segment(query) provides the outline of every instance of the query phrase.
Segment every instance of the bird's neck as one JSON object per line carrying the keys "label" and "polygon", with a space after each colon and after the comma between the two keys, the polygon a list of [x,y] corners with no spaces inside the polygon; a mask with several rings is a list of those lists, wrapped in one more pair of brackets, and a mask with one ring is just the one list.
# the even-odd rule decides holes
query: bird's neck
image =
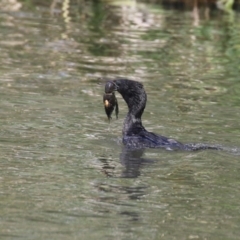
{"label": "bird's neck", "polygon": [[133,135],[137,134],[144,129],[142,125],[141,117],[144,111],[146,104],[147,100],[147,96],[144,89],[142,84],[138,82],[130,80],[125,79],[121,79],[119,80],[115,80],[114,82],[118,88],[117,87],[117,91],[120,93],[127,104],[128,108],[128,113],[125,119],[123,127],[123,136],[126,136]]}
{"label": "bird's neck", "polygon": [[141,116],[143,111],[139,114],[136,115],[129,111],[126,117],[123,125],[123,129],[122,132],[123,136],[127,136],[131,135],[140,134],[138,133],[144,129],[144,127],[142,125]]}

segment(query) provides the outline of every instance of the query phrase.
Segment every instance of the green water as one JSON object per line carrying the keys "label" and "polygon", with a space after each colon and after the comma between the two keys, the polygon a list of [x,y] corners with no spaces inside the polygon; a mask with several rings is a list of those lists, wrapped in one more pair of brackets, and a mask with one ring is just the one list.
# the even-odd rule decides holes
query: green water
{"label": "green water", "polygon": [[[138,3],[128,5],[127,0],[113,6],[99,1],[73,1],[53,2],[48,4],[26,1],[19,5],[9,1],[9,8],[2,8],[0,15],[0,117],[0,197],[0,239],[7,239],[218,239],[239,239],[240,233],[240,127],[239,123],[240,113],[240,17],[238,11],[232,16],[213,9],[206,16],[206,9],[199,9],[198,15],[193,15],[191,10],[164,9],[161,5]],[[120,109],[119,120],[114,119],[109,125],[103,108],[102,99],[104,84],[99,77],[123,76],[143,82],[148,95],[148,104],[143,116],[144,126],[149,130],[185,142],[196,142],[222,145],[225,151],[207,151],[191,152],[156,150],[148,150],[143,153],[126,153],[121,146],[122,123],[127,111],[126,105],[117,94]]]}

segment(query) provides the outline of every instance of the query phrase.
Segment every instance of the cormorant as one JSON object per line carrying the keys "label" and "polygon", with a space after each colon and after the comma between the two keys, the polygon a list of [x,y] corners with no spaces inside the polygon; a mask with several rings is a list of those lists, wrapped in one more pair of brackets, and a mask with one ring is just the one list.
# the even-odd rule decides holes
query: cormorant
{"label": "cormorant", "polygon": [[127,79],[121,78],[117,78],[109,81],[105,85],[105,92],[103,98],[105,109],[107,115],[109,120],[114,109],[116,106],[116,117],[118,114],[118,106],[116,97],[114,92],[116,91],[120,93],[128,106],[128,112],[123,125],[122,136],[123,134],[123,143],[126,147],[131,149],[148,148],[165,148],[169,150],[177,149],[188,150],[216,149],[220,149],[219,147],[206,145],[207,144],[184,144],[177,141],[173,139],[162,136],[148,131],[143,127],[141,117],[144,111],[146,104],[147,100],[147,96],[142,84],[139,82]]}

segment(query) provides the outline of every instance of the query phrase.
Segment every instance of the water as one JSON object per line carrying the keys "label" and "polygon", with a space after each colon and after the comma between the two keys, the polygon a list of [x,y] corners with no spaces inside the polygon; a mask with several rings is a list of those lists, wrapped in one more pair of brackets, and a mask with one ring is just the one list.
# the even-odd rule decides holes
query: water
{"label": "water", "polygon": [[[0,172],[1,239],[238,239],[240,234],[239,173],[240,140],[239,121],[240,114],[239,53],[240,34],[239,13],[229,15],[213,9],[207,14],[206,9],[199,9],[198,15],[192,15],[191,10],[181,11],[164,8],[160,5],[136,3],[129,6],[127,1],[113,6],[107,3],[93,2],[53,2],[51,6],[36,2],[12,3],[0,12],[0,73],[1,128],[0,135],[0,149],[1,153]],[[98,77],[125,76],[142,82],[148,94],[148,102],[143,118],[144,125],[147,129],[183,142],[198,142],[222,145],[225,150],[192,152],[153,150],[142,152],[126,153],[121,144],[121,128],[127,109],[121,97],[117,94],[120,110],[119,119],[108,124],[103,108],[102,99],[104,85]]]}

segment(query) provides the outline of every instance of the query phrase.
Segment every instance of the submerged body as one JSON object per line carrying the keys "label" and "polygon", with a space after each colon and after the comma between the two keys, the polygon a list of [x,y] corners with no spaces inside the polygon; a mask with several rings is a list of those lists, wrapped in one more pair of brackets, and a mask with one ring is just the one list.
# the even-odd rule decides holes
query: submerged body
{"label": "submerged body", "polygon": [[114,91],[118,91],[122,96],[128,106],[128,113],[125,119],[122,132],[123,136],[123,144],[128,148],[134,149],[141,148],[165,148],[170,150],[177,149],[190,150],[213,149],[219,149],[218,147],[201,144],[183,144],[173,139],[162,136],[148,131],[144,128],[142,124],[141,117],[144,111],[146,104],[147,100],[147,96],[142,84],[136,81],[125,79],[114,79],[106,83],[105,88],[104,101],[106,114],[108,109],[108,102],[107,97],[105,100],[105,95],[113,94],[114,96]]}

